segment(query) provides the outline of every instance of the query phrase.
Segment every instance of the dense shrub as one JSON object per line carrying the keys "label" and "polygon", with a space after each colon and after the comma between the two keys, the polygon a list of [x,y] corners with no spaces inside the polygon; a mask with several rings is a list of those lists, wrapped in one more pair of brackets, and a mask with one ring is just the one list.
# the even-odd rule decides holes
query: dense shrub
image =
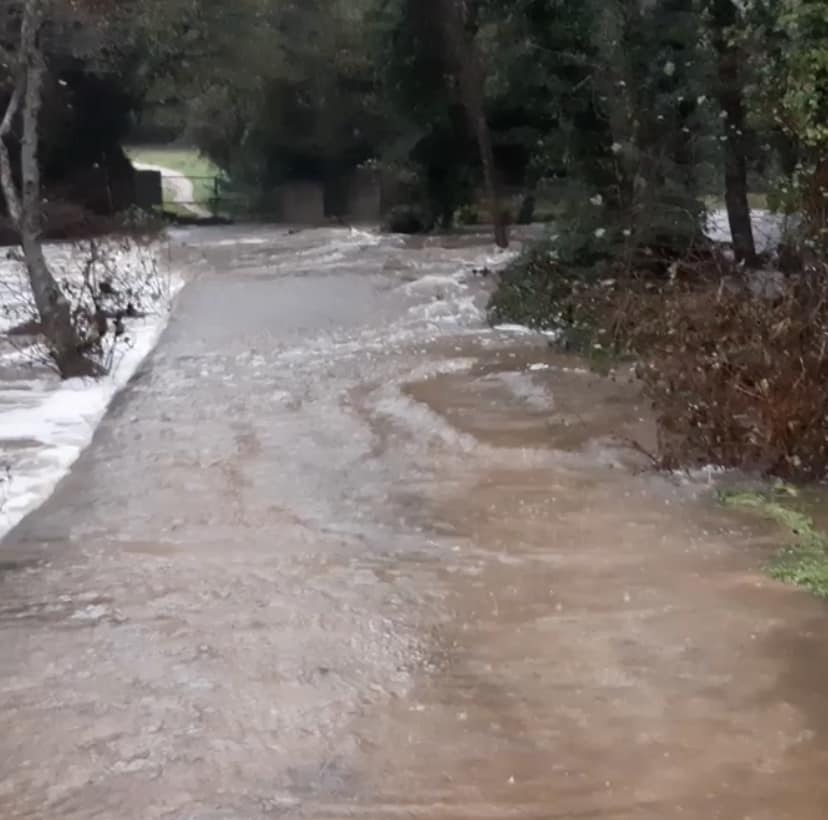
{"label": "dense shrub", "polygon": [[390,210],[383,222],[383,230],[388,233],[411,234],[428,233],[434,226],[434,221],[424,209],[415,205],[398,205]]}
{"label": "dense shrub", "polygon": [[638,360],[637,373],[656,413],[659,431],[659,461],[667,468],[712,464],[748,469],[795,479],[822,479],[828,471],[828,266],[815,264],[793,277],[771,272],[745,272],[712,250],[694,260],[674,261],[665,275],[623,273],[613,276],[601,265],[587,273],[560,264],[547,248],[535,248],[505,273],[489,307],[491,322],[519,321],[537,328],[557,328],[566,344],[593,355],[595,350],[613,356],[632,354]]}
{"label": "dense shrub", "polygon": [[771,474],[804,479],[823,479],[828,467],[828,278],[825,269],[790,278],[746,276],[689,283],[678,282],[636,298],[619,326],[627,344],[642,356],[638,371],[657,413],[660,435],[660,457],[668,467],[705,463],[760,470]]}
{"label": "dense shrub", "polygon": [[592,267],[579,267],[561,263],[561,249],[549,243],[541,243],[530,247],[501,273],[497,289],[493,294],[488,307],[489,319],[493,324],[515,322],[537,329],[553,329],[565,331],[590,328],[594,320],[590,306],[584,295],[600,282],[603,268],[597,264]]}

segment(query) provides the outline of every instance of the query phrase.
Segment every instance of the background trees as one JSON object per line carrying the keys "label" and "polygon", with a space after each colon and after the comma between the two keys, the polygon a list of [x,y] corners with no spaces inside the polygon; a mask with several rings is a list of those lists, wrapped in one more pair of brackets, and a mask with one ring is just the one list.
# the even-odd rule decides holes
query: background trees
{"label": "background trees", "polygon": [[794,160],[787,179],[783,181],[789,207],[802,213],[806,220],[809,241],[824,251],[828,250],[828,6],[818,0],[785,0],[775,15],[776,4],[757,4],[765,25],[766,38],[776,45],[773,61],[765,67],[763,82],[773,103],[773,120],[786,140],[789,160]]}
{"label": "background trees", "polygon": [[485,209],[487,219],[506,211],[521,222],[552,209],[574,253],[587,259],[633,246],[655,246],[677,252],[692,246],[702,234],[705,201],[722,196],[727,205],[737,257],[751,263],[757,258],[747,202],[751,188],[771,189],[773,177],[788,176],[788,201],[795,189],[816,208],[817,156],[824,147],[825,7],[819,0],[463,0],[309,0],[242,0],[229,6],[219,0],[129,0],[107,14],[108,26],[128,33],[107,53],[110,69],[134,114],[135,135],[185,137],[211,157],[237,184],[265,192],[282,180],[300,177],[334,179],[369,160],[412,181],[405,188],[440,224],[450,225],[461,208],[505,191],[505,206]]}
{"label": "background trees", "polygon": [[57,181],[68,191],[81,168],[106,168],[111,202],[78,184],[95,207],[118,206],[116,179],[129,177],[119,146],[126,137],[181,138],[196,144],[236,183],[264,193],[282,180],[300,177],[334,179],[368,160],[405,177],[434,220],[450,226],[460,208],[505,192],[504,206],[485,208],[487,219],[507,211],[522,222],[553,210],[574,254],[588,259],[634,245],[686,250],[701,236],[705,199],[725,197],[738,258],[752,263],[756,256],[748,208],[749,189],[778,187],[778,202],[808,213],[814,242],[824,227],[826,8],[819,0],[437,0],[241,0],[230,5],[219,0],[43,1],[47,20],[46,56],[41,163],[47,188]]}
{"label": "background trees", "polygon": [[152,55],[150,44],[147,8],[136,0],[124,4],[101,0],[82,3],[71,0],[7,0],[0,9],[0,51],[5,72],[1,93],[5,102],[0,129],[0,181],[7,214],[22,248],[33,300],[52,361],[63,377],[96,375],[100,370],[93,351],[106,331],[107,317],[94,315],[79,316],[79,306],[73,306],[48,265],[41,238],[51,198],[57,196],[77,201],[94,210],[112,211],[132,204],[132,168],[120,147],[129,125],[129,114],[140,102],[138,66]]}

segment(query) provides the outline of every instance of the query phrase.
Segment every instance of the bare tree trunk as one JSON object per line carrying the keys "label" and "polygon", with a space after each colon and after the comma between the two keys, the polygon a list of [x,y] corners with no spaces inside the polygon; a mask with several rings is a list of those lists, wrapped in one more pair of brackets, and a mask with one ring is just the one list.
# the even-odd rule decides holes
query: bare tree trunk
{"label": "bare tree trunk", "polygon": [[5,140],[10,131],[20,106],[22,79],[16,82],[0,127],[0,179],[8,213],[15,225],[20,225],[22,209],[11,165],[9,154]]}
{"label": "bare tree trunk", "polygon": [[718,56],[718,99],[725,118],[724,166],[726,203],[734,250],[737,260],[751,265],[756,263],[756,251],[748,196],[745,130],[746,125],[741,68],[743,56],[739,48],[730,42],[731,34],[730,30],[738,21],[738,11],[733,0],[713,0],[712,5],[713,42]]}
{"label": "bare tree trunk", "polygon": [[508,247],[509,240],[505,214],[501,207],[496,178],[494,155],[489,127],[486,118],[483,92],[484,84],[483,70],[476,46],[466,32],[466,17],[464,9],[464,0],[439,0],[440,12],[449,59],[457,73],[462,96],[462,101],[477,139],[494,229],[495,242],[500,248]]}
{"label": "bare tree trunk", "polygon": [[[51,272],[43,252],[41,237],[41,206],[39,153],[39,120],[42,103],[42,92],[45,64],[39,42],[43,18],[42,0],[26,0],[23,12],[16,84],[0,128],[0,178],[9,213],[19,232],[34,302],[40,317],[41,330],[49,345],[51,354],[62,377],[66,378],[96,374],[97,367],[82,354],[81,343],[72,320],[70,305]],[[7,148],[4,139],[10,131],[22,101],[23,128],[20,160],[22,196],[18,194]]]}
{"label": "bare tree trunk", "polygon": [[527,174],[526,187],[521,205],[516,221],[518,225],[527,225],[532,223],[536,211],[538,187],[540,182],[541,174],[540,169],[534,168],[530,168]]}

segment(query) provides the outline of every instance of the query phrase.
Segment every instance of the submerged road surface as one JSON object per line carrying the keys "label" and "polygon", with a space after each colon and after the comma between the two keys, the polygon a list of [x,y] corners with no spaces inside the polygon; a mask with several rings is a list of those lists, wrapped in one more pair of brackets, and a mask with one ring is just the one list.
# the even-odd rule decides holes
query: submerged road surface
{"label": "submerged road surface", "polygon": [[230,820],[357,818],[636,820],[823,820],[828,814],[828,614],[822,603],[765,579],[759,570],[774,540],[752,523],[728,518],[705,498],[703,482],[667,480],[639,470],[617,441],[648,432],[631,386],[600,379],[530,339],[483,331],[484,284],[470,272],[491,252],[471,241],[412,245],[345,231],[228,230],[183,233],[176,261],[196,271],[156,352],[117,401],[90,447],[50,501],[9,536],[0,551],[0,817],[45,820]]}

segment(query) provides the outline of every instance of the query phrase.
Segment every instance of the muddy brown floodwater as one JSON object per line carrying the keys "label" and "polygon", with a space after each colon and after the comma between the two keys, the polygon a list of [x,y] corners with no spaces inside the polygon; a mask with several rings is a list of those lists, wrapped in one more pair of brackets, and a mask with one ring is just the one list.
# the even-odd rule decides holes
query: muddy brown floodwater
{"label": "muddy brown floodwater", "polygon": [[651,435],[645,406],[623,373],[615,383],[590,374],[577,360],[555,356],[541,340],[484,330],[485,280],[472,274],[492,253],[475,239],[405,243],[344,231],[283,231],[249,228],[177,234],[170,260],[193,273],[160,346],[110,411],[92,445],[49,501],[8,536],[0,554],[0,817],[52,820],[242,820],[338,818],[704,820],[821,820],[828,815],[828,612],[807,594],[771,582],[760,573],[777,535],[714,507],[706,479],[673,479],[647,473],[624,441]]}

